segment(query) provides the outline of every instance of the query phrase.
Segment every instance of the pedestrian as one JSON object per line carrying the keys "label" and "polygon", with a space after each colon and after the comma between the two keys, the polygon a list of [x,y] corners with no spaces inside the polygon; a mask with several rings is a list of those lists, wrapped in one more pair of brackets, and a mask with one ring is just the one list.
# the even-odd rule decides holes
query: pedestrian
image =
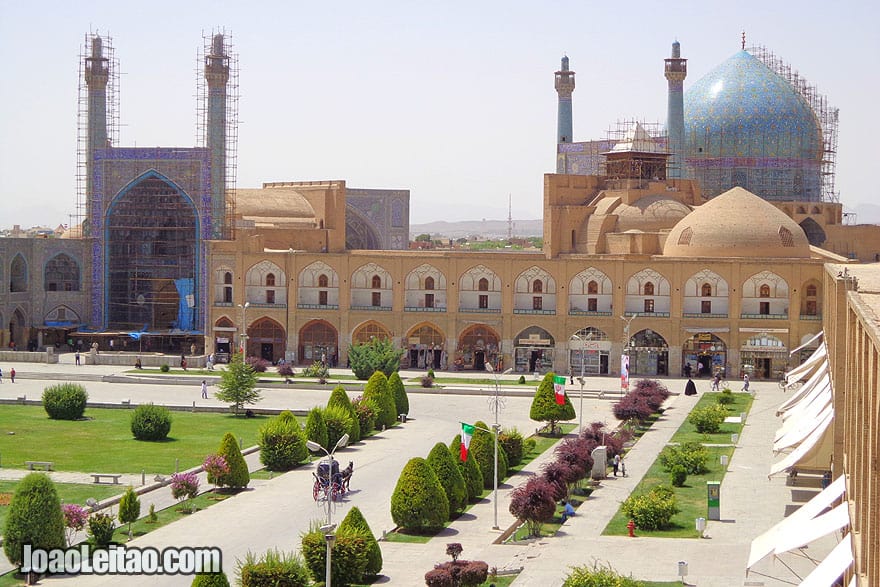
{"label": "pedestrian", "polygon": [[696,386],[692,379],[689,378],[686,384],[684,395],[688,396],[697,395]]}
{"label": "pedestrian", "polygon": [[142,364],[140,356],[136,357],[135,363],[134,365],[136,369],[142,369]]}
{"label": "pedestrian", "polygon": [[714,391],[720,391],[720,387],[721,377],[720,371],[716,372],[711,389]]}
{"label": "pedestrian", "polygon": [[80,366],[81,364],[81,356],[79,350],[77,350],[75,354],[75,364],[76,366]]}
{"label": "pedestrian", "polygon": [[618,475],[620,463],[621,459],[619,454],[615,454],[612,460],[613,472],[614,476],[617,477]]}
{"label": "pedestrian", "polygon": [[625,463],[622,457],[621,458],[619,462],[619,471],[621,474],[621,476],[625,477],[627,476],[626,467]]}
{"label": "pedestrian", "polygon": [[690,378],[691,374],[691,366],[689,362],[686,362],[683,369],[684,375],[686,377]]}
{"label": "pedestrian", "polygon": [[110,351],[112,352],[114,349],[114,340],[111,338],[109,342]]}
{"label": "pedestrian", "polygon": [[562,519],[563,524],[569,517],[573,517],[575,515],[575,511],[573,507],[569,501],[563,500],[562,503],[563,509],[561,517]]}
{"label": "pedestrian", "polygon": [[569,371],[569,373],[570,385],[574,385],[573,370],[570,366]]}
{"label": "pedestrian", "polygon": [[201,392],[203,400],[208,398],[208,390],[206,380],[201,381]]}
{"label": "pedestrian", "polygon": [[196,352],[196,346],[193,342],[190,347],[191,352],[191,356],[195,356]]}
{"label": "pedestrian", "polygon": [[0,384],[2,384],[2,369],[0,369]]}
{"label": "pedestrian", "polygon": [[187,370],[187,362],[184,354],[183,353],[181,357],[180,364],[181,368],[185,371]]}
{"label": "pedestrian", "polygon": [[16,372],[13,366],[10,371],[10,378],[12,383],[13,383],[14,385],[15,381]]}
{"label": "pedestrian", "polygon": [[207,369],[213,371],[214,369],[214,354],[212,353],[210,354],[209,354],[206,361],[206,365]]}
{"label": "pedestrian", "polygon": [[747,372],[743,376],[743,386],[742,391],[749,391],[749,377]]}

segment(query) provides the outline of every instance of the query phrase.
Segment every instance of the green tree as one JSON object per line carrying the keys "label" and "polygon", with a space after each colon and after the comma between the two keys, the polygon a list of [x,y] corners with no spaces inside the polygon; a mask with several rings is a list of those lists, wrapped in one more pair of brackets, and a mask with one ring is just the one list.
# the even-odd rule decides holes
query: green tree
{"label": "green tree", "polygon": [[287,471],[293,469],[308,458],[308,452],[305,442],[305,437],[294,415],[289,411],[284,411],[260,427],[259,433],[260,461],[269,471]]}
{"label": "green tree", "polygon": [[121,498],[119,504],[118,518],[121,524],[128,524],[128,531],[129,541],[132,537],[132,523],[136,521],[140,515],[141,507],[141,502],[131,486],[130,485]]}
{"label": "green tree", "polygon": [[394,398],[396,414],[409,414],[409,403],[404,384],[398,372],[393,372],[388,380],[388,384]]}
{"label": "green tree", "polygon": [[[490,427],[482,421],[478,421],[474,424],[475,428],[469,448],[469,454],[472,453],[479,464],[483,476],[484,488],[489,489],[494,488],[493,477],[495,470],[495,454],[494,435],[486,431]],[[499,441],[498,452],[498,481],[499,485],[507,475],[508,459]]]}
{"label": "green tree", "polygon": [[255,388],[259,377],[252,367],[243,362],[241,355],[233,352],[229,366],[221,373],[221,377],[215,397],[221,401],[231,404],[234,413],[238,415],[245,404],[252,405],[260,401],[262,393]]}
{"label": "green tree", "polygon": [[396,409],[393,397],[389,388],[387,377],[380,371],[376,371],[369,379],[364,389],[363,397],[367,400],[373,400],[379,407],[379,412],[376,424],[377,429],[387,428],[391,427],[395,424],[397,417]]}
{"label": "green tree", "polygon": [[403,354],[403,349],[396,349],[390,340],[374,338],[368,342],[350,346],[348,354],[349,364],[356,377],[361,380],[367,380],[376,371],[382,371],[387,377],[399,369],[400,359]]}
{"label": "green tree", "polygon": [[54,485],[47,475],[40,473],[31,473],[22,479],[18,484],[10,505],[3,534],[3,549],[9,561],[19,567],[22,563],[23,547],[26,543],[34,548],[46,549],[63,548],[66,542],[63,517],[60,501]]}
{"label": "green tree", "polygon": [[[331,549],[331,571],[334,585],[339,584],[343,585],[362,584],[367,582],[364,578],[368,561],[367,535],[359,529],[351,528],[344,532],[340,529],[336,534],[336,539]],[[319,585],[324,585],[326,570],[326,545],[324,535],[316,524],[312,524],[310,530],[302,535],[301,549],[306,565]],[[270,583],[274,585],[281,583]]]}
{"label": "green tree", "polygon": [[216,478],[209,474],[208,479],[209,483],[217,485],[218,487],[243,488],[248,485],[250,480],[248,467],[240,450],[238,442],[232,433],[226,433],[221,441],[218,454],[224,457],[229,467],[229,472],[221,477]]}
{"label": "green tree", "polygon": [[262,587],[267,586],[306,587],[312,584],[310,579],[308,567],[296,553],[288,553],[271,549],[259,557],[249,551],[245,555],[244,559],[238,560],[237,571],[241,587]]}
{"label": "green tree", "polygon": [[146,441],[156,441],[165,440],[170,431],[172,420],[171,412],[163,406],[156,406],[151,403],[138,405],[132,413],[130,427],[132,433],[135,439]]}
{"label": "green tree", "polygon": [[635,579],[630,576],[622,576],[609,566],[602,565],[596,561],[591,566],[586,565],[570,568],[570,572],[563,583],[563,587],[643,587],[644,583]]}
{"label": "green tree", "polygon": [[402,470],[391,499],[391,512],[394,523],[403,528],[416,531],[434,530],[442,527],[449,517],[449,503],[442,486],[436,475],[425,459],[417,457],[411,459]]}
{"label": "green tree", "polygon": [[340,533],[361,532],[366,539],[367,563],[363,573],[368,576],[376,576],[381,572],[383,564],[383,559],[380,547],[369,525],[361,512],[357,506],[353,506],[343,520],[338,529]]}
{"label": "green tree", "polygon": [[467,504],[468,494],[464,479],[448,447],[440,441],[432,448],[426,460],[437,476],[443,488],[449,502],[450,515],[453,516],[464,509]]}
{"label": "green tree", "polygon": [[484,478],[479,465],[474,456],[473,452],[469,451],[466,462],[460,460],[461,435],[456,435],[449,447],[450,452],[453,456],[465,481],[468,500],[470,502],[474,502],[478,500],[483,490],[484,484]]}
{"label": "green tree", "polygon": [[323,409],[316,406],[311,409],[308,414],[306,419],[305,434],[307,440],[317,443],[329,451],[331,447],[328,447],[328,433],[326,424],[323,415]]}
{"label": "green tree", "polygon": [[51,419],[66,420],[77,420],[81,418],[86,408],[88,393],[81,384],[66,382],[47,387],[42,394],[42,400],[44,408]]}
{"label": "green tree", "polygon": [[557,423],[561,421],[572,420],[576,417],[575,411],[566,393],[563,405],[556,404],[554,385],[553,381],[555,374],[551,372],[545,375],[536,392],[530,410],[530,419],[538,421],[547,422],[551,428],[551,433],[556,430]]}
{"label": "green tree", "polygon": [[343,407],[333,405],[323,409],[322,414],[327,430],[327,443],[326,447],[331,450],[345,434],[349,434],[354,420],[350,415]]}
{"label": "green tree", "polygon": [[327,406],[337,406],[346,410],[352,418],[352,424],[349,432],[350,440],[350,444],[358,442],[361,438],[359,420],[354,407],[346,391],[343,386],[339,385],[331,393]]}
{"label": "green tree", "polygon": [[431,235],[426,233],[422,233],[424,234],[420,234],[415,237],[415,242],[431,242],[432,240]]}
{"label": "green tree", "polygon": [[218,573],[196,573],[190,587],[230,587],[230,584],[224,572],[220,572]]}

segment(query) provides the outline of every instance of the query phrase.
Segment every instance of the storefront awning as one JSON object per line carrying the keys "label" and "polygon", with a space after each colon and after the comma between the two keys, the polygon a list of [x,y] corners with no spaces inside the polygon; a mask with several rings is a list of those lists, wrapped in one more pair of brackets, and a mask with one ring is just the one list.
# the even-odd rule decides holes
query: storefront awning
{"label": "storefront awning", "polygon": [[844,502],[836,506],[829,512],[815,517],[809,520],[801,520],[790,526],[786,527],[785,531],[779,536],[774,551],[776,555],[802,547],[816,540],[848,526],[850,522],[848,503]]}
{"label": "storefront awning", "polygon": [[801,388],[795,391],[793,395],[777,408],[776,416],[778,416],[791,409],[806,398],[810,397],[815,388],[821,384],[826,384],[830,386],[830,377],[828,374],[827,364],[825,364],[813,374]]}
{"label": "storefront awning", "polygon": [[829,404],[814,418],[808,418],[801,419],[799,425],[785,434],[776,441],[773,446],[774,453],[796,446],[805,440],[813,430],[822,425],[828,420],[833,417],[833,407]]}
{"label": "storefront awning", "polygon": [[774,437],[774,442],[794,428],[799,426],[799,422],[811,419],[815,420],[821,411],[832,402],[832,398],[830,390],[830,386],[819,387],[817,386],[810,395],[801,402],[789,410],[783,413],[783,424],[777,431]]}
{"label": "storefront awning", "polygon": [[800,587],[826,587],[831,585],[851,566],[854,560],[851,535],[849,532],[819,565],[801,582]]}
{"label": "storefront awning", "polygon": [[845,491],[845,478],[841,475],[825,489],[819,493],[789,516],[783,519],[775,525],[752,541],[747,566],[747,572],[759,562],[775,551],[781,537],[791,527],[798,528],[802,522],[811,520],[831,506],[834,502],[842,497]]}
{"label": "storefront awning", "polygon": [[772,465],[768,477],[783,473],[800,464],[804,466],[808,465],[825,466],[830,462],[831,451],[824,441],[833,417],[819,425],[790,453],[780,461]]}
{"label": "storefront awning", "polygon": [[809,356],[802,364],[796,367],[785,374],[786,387],[793,385],[799,381],[808,377],[816,368],[820,366],[822,362],[826,360],[827,354],[827,348],[824,341],[814,353]]}
{"label": "storefront awning", "polygon": [[[810,347],[814,343],[824,336],[824,331],[821,331],[815,335],[802,344],[791,351],[792,355],[797,352],[805,348]],[[822,344],[824,345],[824,340]]]}

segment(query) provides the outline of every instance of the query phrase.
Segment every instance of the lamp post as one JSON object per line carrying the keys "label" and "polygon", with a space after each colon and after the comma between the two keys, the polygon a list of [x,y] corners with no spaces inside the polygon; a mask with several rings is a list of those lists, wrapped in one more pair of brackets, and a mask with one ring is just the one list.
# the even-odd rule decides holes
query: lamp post
{"label": "lamp post", "polygon": [[247,350],[246,346],[247,336],[246,329],[247,325],[246,318],[246,312],[249,307],[249,302],[245,302],[244,304],[238,304],[238,306],[242,311],[242,325],[241,325],[239,341],[240,341],[241,351],[244,359],[246,356]]}
{"label": "lamp post", "polygon": [[[631,322],[639,315],[634,313],[629,316],[625,314],[619,317],[625,322],[624,331],[624,338],[622,352],[622,356],[627,356],[627,360],[626,389],[628,389],[629,371],[629,360],[630,337],[629,335]],[[621,373],[621,382],[623,388],[623,373]]]}
{"label": "lamp post", "polygon": [[512,372],[512,368],[509,368],[499,375],[495,370],[491,363],[485,363],[486,370],[494,376],[495,382],[495,393],[494,398],[490,400],[494,408],[494,422],[492,426],[492,431],[494,435],[494,481],[493,488],[494,510],[494,524],[493,529],[497,530],[500,529],[498,525],[498,437],[500,428],[499,419],[499,409],[502,401],[499,395],[499,377]]}
{"label": "lamp post", "polygon": [[[584,345],[585,339],[577,334],[573,334],[570,340],[576,340],[580,342],[580,375],[578,379],[580,386],[579,415],[579,433],[583,433],[583,410],[584,378]],[[586,338],[590,339],[591,335],[587,333]],[[572,360],[569,357],[569,362]]]}
{"label": "lamp post", "polygon": [[[327,519],[326,524],[320,528],[324,533],[327,546],[326,559],[326,579],[325,583],[327,587],[331,587],[331,556],[333,543],[335,542],[335,536],[332,532],[337,526],[331,522],[331,500],[329,495],[326,499],[327,507]],[[332,482],[334,455],[337,449],[345,447],[349,440],[349,436],[346,432],[337,442],[333,449],[329,451],[319,444],[310,440],[306,442],[307,448],[314,452],[322,452],[327,455],[329,460],[327,478],[327,488],[331,486]]]}

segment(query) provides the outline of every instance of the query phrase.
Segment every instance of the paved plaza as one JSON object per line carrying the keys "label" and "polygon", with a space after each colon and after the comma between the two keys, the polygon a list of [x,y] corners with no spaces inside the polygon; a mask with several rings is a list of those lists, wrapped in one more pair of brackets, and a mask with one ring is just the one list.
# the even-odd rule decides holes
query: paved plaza
{"label": "paved plaza", "polygon": [[[805,490],[793,491],[784,478],[767,479],[774,433],[780,424],[774,410],[786,398],[775,382],[753,382],[756,398],[721,488],[721,521],[710,522],[704,539],[656,539],[600,536],[603,529],[699,398],[682,395],[683,380],[672,378],[663,381],[674,392],[663,415],[626,455],[628,477],[607,478],[555,536],[517,545],[494,544],[501,534],[516,523],[508,511],[509,492],[553,457],[550,450],[499,489],[497,512],[493,499],[482,500],[426,545],[381,541],[384,582],[400,585],[424,585],[423,575],[434,563],[449,560],[445,552],[447,542],[459,542],[465,547],[461,558],[483,560],[502,571],[522,568],[515,587],[560,585],[570,566],[602,562],[640,579],[677,581],[679,560],[689,563],[686,583],[703,587],[797,584],[836,543],[832,536],[802,551],[760,563],[747,579],[744,572],[751,540],[780,520],[796,498],[803,502]],[[410,457],[425,457],[436,442],[448,443],[459,430],[459,420],[492,422],[494,386],[460,385],[410,393],[410,421],[338,452],[339,461],[356,463],[351,492],[331,509],[332,521],[340,522],[351,506],[358,505],[377,537],[392,529],[389,501],[400,471]],[[219,546],[224,554],[224,568],[232,578],[236,559],[271,548],[298,550],[300,534],[314,521],[324,519],[327,510],[311,499],[313,463],[269,480],[253,480],[248,491],[131,541],[132,546]],[[119,367],[72,365],[72,356],[63,355],[61,364],[3,364],[19,372],[14,385],[6,378],[0,388],[0,399],[37,398],[51,381],[75,379],[86,385],[91,401],[110,404],[151,402],[185,407],[222,404],[213,399],[201,400],[199,386],[202,376],[174,377],[178,384],[160,385],[123,382],[125,370]],[[533,388],[523,389],[512,374],[502,381],[500,423],[530,434],[537,424],[527,418]],[[304,410],[326,403],[333,385],[317,390],[267,388],[259,408]],[[617,390],[617,378],[589,378],[583,402],[583,422],[616,422],[611,414],[612,398],[600,398],[597,392]],[[80,577],[45,579],[51,585],[118,585],[119,577]],[[157,510],[175,503],[167,487],[146,493],[141,499],[144,514],[153,502]],[[52,473],[56,481],[90,483],[90,473]],[[125,577],[124,585],[155,584],[156,577]],[[28,472],[0,467],[0,479],[18,479]],[[165,577],[162,585],[190,585],[191,576]],[[567,389],[577,412],[581,406],[577,384]],[[141,475],[123,476],[122,483],[141,486]],[[256,451],[246,457],[252,471],[260,467]],[[697,380],[699,393],[709,392],[710,380]],[[148,485],[154,475],[169,472],[146,472]],[[0,405],[0,433],[3,425],[3,409]],[[11,568],[5,559],[0,570]],[[422,372],[402,372],[404,377]]]}

